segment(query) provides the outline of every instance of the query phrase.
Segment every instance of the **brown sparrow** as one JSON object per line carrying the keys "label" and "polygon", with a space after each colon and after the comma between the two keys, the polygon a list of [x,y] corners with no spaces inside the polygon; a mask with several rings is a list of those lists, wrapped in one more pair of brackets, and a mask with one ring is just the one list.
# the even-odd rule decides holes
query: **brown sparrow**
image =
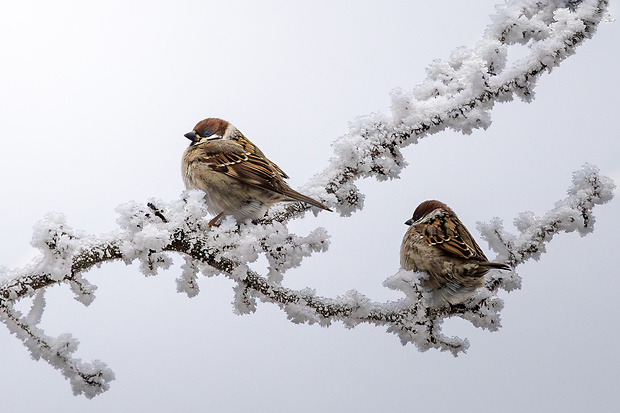
{"label": "brown sparrow", "polygon": [[270,206],[276,203],[286,201],[292,202],[301,201],[325,210],[331,211],[327,206],[292,189],[283,180],[289,177],[274,163],[264,156],[261,150],[250,141],[235,127],[224,119],[208,118],[199,122],[192,131],[183,135],[191,141],[182,158],[182,173],[186,189],[199,189],[205,191],[205,198],[209,211],[218,215],[209,222],[210,227],[214,225],[222,215],[233,215],[237,220],[254,219],[262,217]]}
{"label": "brown sparrow", "polygon": [[432,290],[434,303],[439,306],[446,303],[455,304],[461,303],[471,296],[474,291],[484,284],[484,275],[491,269],[511,270],[508,265],[488,261],[486,257],[469,232],[456,215],[448,206],[437,200],[429,200],[421,203],[414,212],[412,218],[404,223],[410,226],[403,239],[400,252],[401,267],[407,270],[419,271],[428,273],[429,278],[423,283]]}

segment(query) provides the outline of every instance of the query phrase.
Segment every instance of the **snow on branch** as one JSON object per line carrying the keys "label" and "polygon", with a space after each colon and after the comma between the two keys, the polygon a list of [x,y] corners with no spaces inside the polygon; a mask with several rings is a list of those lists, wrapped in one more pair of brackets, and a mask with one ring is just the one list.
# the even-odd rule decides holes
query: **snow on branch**
{"label": "snow on branch", "polygon": [[[402,270],[387,279],[383,285],[404,294],[401,299],[380,304],[354,290],[335,298],[319,297],[313,289],[293,290],[280,284],[287,270],[299,266],[306,256],[328,250],[329,236],[321,227],[302,237],[289,232],[285,222],[302,217],[309,208],[301,204],[275,205],[260,222],[239,224],[229,217],[218,228],[210,228],[201,191],[185,191],[179,200],[167,203],[156,199],[144,206],[131,202],[118,208],[120,229],[102,236],[87,235],[68,226],[62,214],[51,214],[35,227],[32,244],[43,254],[25,268],[12,270],[0,269],[0,319],[22,340],[35,359],[43,358],[70,380],[74,393],[92,397],[108,389],[114,374],[100,361],[85,363],[73,356],[78,342],[67,333],[56,338],[47,336],[39,325],[45,305],[44,288],[66,282],[80,302],[86,305],[93,301],[95,288],[82,276],[92,268],[112,259],[139,264],[142,274],[153,275],[172,264],[171,252],[184,258],[176,289],[192,297],[199,293],[198,277],[221,274],[234,280],[234,310],[241,314],[254,312],[258,301],[278,304],[293,322],[326,325],[339,321],[351,328],[365,322],[386,327],[388,331],[397,334],[403,344],[412,343],[422,351],[433,348],[457,354],[468,349],[468,340],[441,334],[442,320],[457,315],[484,329],[495,330],[500,326],[499,313],[504,303],[496,296],[497,289],[512,290],[521,286],[518,274],[489,273],[486,284],[471,300],[456,306],[437,308],[429,306],[428,292],[420,285],[420,274]],[[496,102],[510,101],[514,96],[530,101],[537,78],[558,64],[594,33],[605,12],[608,1],[527,1],[513,2],[499,10],[476,47],[457,49],[447,61],[436,61],[429,67],[427,80],[411,92],[394,91],[391,115],[374,114],[352,122],[349,133],[334,142],[335,154],[327,168],[311,180],[302,191],[321,200],[345,217],[362,208],[364,198],[355,185],[355,180],[374,176],[380,180],[396,178],[406,163],[399,149],[448,127],[465,133],[490,126],[490,111]],[[507,232],[498,218],[478,228],[498,256],[495,260],[508,263],[514,268],[531,258],[537,259],[556,233],[576,231],[583,235],[593,230],[592,208],[611,199],[615,185],[592,165],[586,165],[575,174],[567,197],[541,218],[525,212],[515,220],[518,236]],[[516,42],[530,46],[530,56],[506,68],[508,48]],[[32,297],[32,310],[25,316],[13,307],[16,302],[25,297]],[[252,270],[249,265],[263,255],[269,264],[264,275]]]}
{"label": "snow on branch", "polygon": [[[47,336],[37,325],[44,307],[43,290],[39,290],[33,304],[33,308],[28,316],[24,317],[7,303],[3,302],[0,311],[0,320],[8,326],[9,330],[22,340],[30,352],[33,359],[37,360],[42,358],[60,371],[70,382],[75,395],[82,394],[89,398],[96,396],[109,388],[109,382],[115,378],[114,373],[103,362],[96,360],[91,363],[85,363],[71,355],[76,351],[79,342],[68,333],[63,334],[56,338]],[[35,322],[31,317],[33,312],[39,312],[39,319]]]}
{"label": "snow on branch", "polygon": [[[379,180],[394,179],[407,164],[401,153],[401,148],[416,143],[419,139],[448,128],[468,134],[477,128],[488,128],[491,123],[490,112],[496,102],[511,101],[515,96],[529,102],[534,96],[533,90],[539,77],[557,66],[567,57],[575,53],[576,47],[594,34],[597,26],[606,14],[607,0],[568,1],[544,0],[512,1],[494,15],[481,40],[472,48],[457,48],[447,61],[436,60],[427,69],[427,80],[410,92],[396,90],[392,92],[391,115],[375,114],[362,117],[351,123],[349,133],[334,142],[336,156],[332,158],[327,169],[314,177],[306,192],[325,200],[327,205],[346,216],[363,207],[364,196],[354,184],[354,180],[373,176]],[[507,68],[507,58],[510,48],[514,44],[529,45],[530,54]],[[281,220],[294,214],[273,211]]]}

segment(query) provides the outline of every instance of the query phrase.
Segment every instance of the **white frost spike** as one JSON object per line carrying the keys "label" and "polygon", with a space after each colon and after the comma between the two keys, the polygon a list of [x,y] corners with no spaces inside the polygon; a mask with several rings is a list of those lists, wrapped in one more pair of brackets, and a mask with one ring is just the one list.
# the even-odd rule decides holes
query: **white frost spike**
{"label": "white frost spike", "polygon": [[46,302],[45,299],[45,290],[41,289],[34,296],[32,304],[31,309],[26,318],[26,323],[29,325],[34,326],[39,324],[41,320],[45,307]]}
{"label": "white frost spike", "polygon": [[75,295],[75,299],[81,303],[87,306],[91,304],[94,301],[95,297],[94,291],[95,293],[97,286],[92,284],[82,277],[79,273],[75,273],[73,279],[68,282],[70,286]]}
{"label": "white frost spike", "polygon": [[[401,268],[396,274],[386,279],[383,283],[384,286],[390,289],[403,292],[411,302],[419,302],[424,290],[421,285],[423,279],[428,279],[428,273],[409,271]],[[426,302],[428,302],[429,297],[425,297]]]}
{"label": "white frost spike", "polygon": [[59,281],[71,275],[71,269],[73,256],[74,252],[79,244],[81,235],[67,225],[64,215],[56,213],[50,213],[41,221],[35,225],[31,243],[33,247],[38,248],[43,254],[44,258],[41,267],[46,269],[54,280]]}
{"label": "white frost spike", "polygon": [[80,374],[71,379],[71,384],[74,395],[78,395],[83,394],[90,399],[109,389],[109,382],[115,379],[115,375],[112,370],[107,367],[107,365],[99,360],[95,360],[90,364],[84,363],[79,366],[80,370]]}
{"label": "white frost spike", "polygon": [[306,323],[312,325],[319,322],[319,318],[314,310],[308,307],[303,300],[298,303],[287,304],[284,309],[287,315],[287,319],[296,324],[302,324]]}
{"label": "white frost spike", "polygon": [[180,277],[176,279],[177,287],[177,292],[187,294],[187,296],[191,298],[197,296],[200,290],[197,281],[197,274],[199,271],[195,261],[186,256],[185,258],[185,262],[182,266],[182,273]]}
{"label": "white frost spike", "polygon": [[238,284],[234,287],[235,297],[233,304],[234,311],[238,314],[249,314],[255,312],[257,303],[256,298],[251,295],[251,291],[242,283],[236,283]]}

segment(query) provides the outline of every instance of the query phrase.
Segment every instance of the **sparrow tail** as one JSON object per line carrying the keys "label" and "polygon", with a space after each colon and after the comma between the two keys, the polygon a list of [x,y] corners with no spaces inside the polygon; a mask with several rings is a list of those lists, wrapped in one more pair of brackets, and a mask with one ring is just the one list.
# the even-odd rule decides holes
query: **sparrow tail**
{"label": "sparrow tail", "polygon": [[299,201],[304,202],[322,209],[332,212],[327,206],[311,198],[291,189],[290,189],[284,194],[291,198],[290,201]]}
{"label": "sparrow tail", "polygon": [[487,265],[486,266],[490,268],[504,270],[511,270],[511,269],[508,265],[501,263],[489,262],[485,264]]}

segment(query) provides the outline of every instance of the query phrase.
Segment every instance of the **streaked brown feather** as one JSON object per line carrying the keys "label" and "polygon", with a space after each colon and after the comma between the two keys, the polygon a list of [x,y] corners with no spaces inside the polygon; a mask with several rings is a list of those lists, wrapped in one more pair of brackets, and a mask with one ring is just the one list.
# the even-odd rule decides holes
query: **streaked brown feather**
{"label": "streaked brown feather", "polygon": [[437,216],[424,227],[423,233],[426,242],[430,245],[437,246],[447,253],[461,258],[488,261],[484,254],[464,225],[460,221],[454,214],[448,218],[448,213],[437,215]]}
{"label": "streaked brown feather", "polygon": [[248,139],[240,132],[237,132],[236,136],[232,137],[231,139],[239,144],[246,151],[268,160],[268,161],[278,174],[280,174],[283,178],[288,179],[289,177],[279,166],[267,158],[266,157],[261,150]]}
{"label": "streaked brown feather", "polygon": [[277,172],[268,159],[261,155],[246,151],[241,145],[232,140],[214,140],[200,145],[200,150],[199,155],[195,158],[195,162],[199,162],[211,170],[222,173],[226,175],[252,185],[273,191],[282,192],[289,187],[279,177]]}

